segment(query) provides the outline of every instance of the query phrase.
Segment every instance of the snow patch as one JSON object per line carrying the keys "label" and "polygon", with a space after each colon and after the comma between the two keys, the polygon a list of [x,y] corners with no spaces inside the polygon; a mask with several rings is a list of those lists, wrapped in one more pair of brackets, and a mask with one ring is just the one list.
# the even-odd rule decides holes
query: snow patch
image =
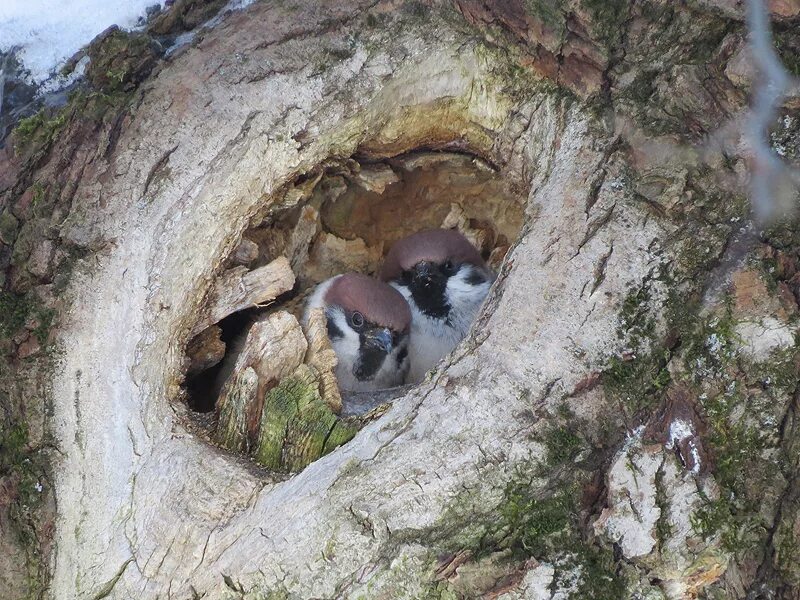
{"label": "snow patch", "polygon": [[665,448],[670,449],[678,448],[683,441],[688,439],[688,447],[693,460],[691,471],[694,474],[699,474],[701,466],[701,460],[699,451],[694,438],[695,434],[691,424],[681,419],[676,419],[670,425],[669,438],[665,444]]}
{"label": "snow patch", "polygon": [[146,7],[157,4],[163,7],[163,0],[70,0],[67,7],[62,0],[3,0],[0,4],[0,52],[7,52],[16,49],[18,59],[30,73],[30,83],[41,84],[49,80],[58,80],[56,72],[68,59],[100,33],[110,26],[116,24],[123,28],[134,28],[138,20],[146,14]]}
{"label": "snow patch", "polygon": [[669,439],[667,443],[667,448],[671,449],[678,443],[684,439],[693,435],[693,431],[690,423],[687,422],[680,419],[677,419],[670,424]]}
{"label": "snow patch", "polygon": [[[5,53],[13,51],[26,71],[28,83],[42,86],[42,92],[54,91],[70,85],[83,74],[86,62],[67,77],[60,76],[59,71],[68,59],[110,26],[116,25],[123,29],[137,29],[142,19],[146,17],[147,8],[158,5],[163,10],[165,0],[70,0],[68,10],[64,10],[64,2],[57,0],[1,0],[0,5],[0,52]],[[215,27],[228,12],[241,10],[252,4],[256,0],[230,0],[227,5],[202,26]],[[195,30],[179,35],[169,49],[168,53],[190,42],[194,38]]]}
{"label": "snow patch", "polygon": [[622,453],[626,453],[635,445],[639,445],[641,441],[643,434],[645,430],[645,425],[639,425],[639,426],[627,432],[626,437],[621,450]]}

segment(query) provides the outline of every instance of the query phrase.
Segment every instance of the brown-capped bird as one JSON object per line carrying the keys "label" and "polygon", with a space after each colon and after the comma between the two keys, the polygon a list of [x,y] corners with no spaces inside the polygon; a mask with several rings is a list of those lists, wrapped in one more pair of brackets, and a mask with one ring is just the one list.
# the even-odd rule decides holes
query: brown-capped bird
{"label": "brown-capped bird", "polygon": [[305,319],[313,308],[323,308],[326,314],[328,335],[338,360],[336,374],[341,390],[366,391],[393,387],[404,383],[409,368],[408,349],[411,314],[408,304],[399,292],[385,283],[362,274],[349,273],[333,277],[318,285],[306,304]]}
{"label": "brown-capped bird", "polygon": [[394,287],[407,299],[412,316],[409,352],[410,368],[407,383],[416,383],[462,340],[468,331],[494,279],[494,274],[489,270],[477,249],[460,233],[454,230],[437,229],[418,232],[395,243],[387,255],[379,277]]}

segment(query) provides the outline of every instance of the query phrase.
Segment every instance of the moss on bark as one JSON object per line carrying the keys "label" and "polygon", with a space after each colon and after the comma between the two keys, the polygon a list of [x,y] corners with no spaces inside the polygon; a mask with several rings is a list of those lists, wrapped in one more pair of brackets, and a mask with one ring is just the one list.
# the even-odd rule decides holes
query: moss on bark
{"label": "moss on bark", "polygon": [[284,472],[298,472],[314,461],[350,440],[357,433],[357,428],[339,419],[330,409],[320,395],[318,382],[313,370],[302,364],[293,375],[284,379],[274,388],[267,392],[263,409],[259,437],[254,456],[259,463],[272,470]]}

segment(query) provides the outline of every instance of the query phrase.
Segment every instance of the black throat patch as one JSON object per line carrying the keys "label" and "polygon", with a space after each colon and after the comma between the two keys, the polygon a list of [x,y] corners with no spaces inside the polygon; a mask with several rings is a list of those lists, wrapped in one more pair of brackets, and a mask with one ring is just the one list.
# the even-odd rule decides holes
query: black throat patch
{"label": "black throat patch", "polygon": [[412,283],[410,287],[411,296],[419,310],[427,316],[437,319],[447,319],[449,315],[451,307],[446,297],[446,288],[447,280],[445,277],[441,282],[427,287],[417,286]]}
{"label": "black throat patch", "polygon": [[387,355],[384,351],[378,348],[365,344],[364,336],[360,334],[360,345],[358,357],[353,367],[353,374],[359,382],[372,379],[381,367]]}

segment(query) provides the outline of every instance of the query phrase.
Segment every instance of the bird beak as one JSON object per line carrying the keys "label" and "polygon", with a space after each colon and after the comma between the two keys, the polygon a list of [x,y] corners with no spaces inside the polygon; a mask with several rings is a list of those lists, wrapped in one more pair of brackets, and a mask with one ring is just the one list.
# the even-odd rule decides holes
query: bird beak
{"label": "bird beak", "polygon": [[380,350],[387,354],[392,350],[392,332],[387,328],[380,329],[375,329],[367,333],[364,340],[366,345]]}
{"label": "bird beak", "polygon": [[414,267],[413,276],[413,282],[416,287],[421,288],[430,288],[434,283],[434,279],[436,274],[435,267],[426,261],[422,261]]}

